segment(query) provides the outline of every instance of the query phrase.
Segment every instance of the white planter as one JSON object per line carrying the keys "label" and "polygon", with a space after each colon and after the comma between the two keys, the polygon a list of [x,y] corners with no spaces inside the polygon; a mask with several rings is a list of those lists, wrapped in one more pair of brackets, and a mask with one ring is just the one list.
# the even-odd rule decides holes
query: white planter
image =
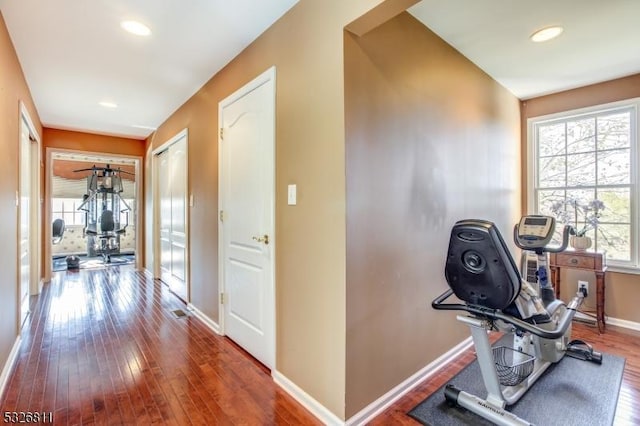
{"label": "white planter", "polygon": [[575,236],[571,236],[570,239],[570,245],[577,251],[584,251],[591,247],[592,243],[592,241],[590,237],[582,236],[583,237]]}

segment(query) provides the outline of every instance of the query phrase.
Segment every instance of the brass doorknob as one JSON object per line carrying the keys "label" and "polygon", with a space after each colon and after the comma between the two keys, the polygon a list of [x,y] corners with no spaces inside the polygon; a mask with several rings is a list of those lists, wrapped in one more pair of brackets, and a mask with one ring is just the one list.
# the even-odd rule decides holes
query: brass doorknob
{"label": "brass doorknob", "polygon": [[267,234],[264,235],[260,237],[257,237],[255,236],[251,238],[257,242],[261,242],[268,246],[269,242],[269,238]]}

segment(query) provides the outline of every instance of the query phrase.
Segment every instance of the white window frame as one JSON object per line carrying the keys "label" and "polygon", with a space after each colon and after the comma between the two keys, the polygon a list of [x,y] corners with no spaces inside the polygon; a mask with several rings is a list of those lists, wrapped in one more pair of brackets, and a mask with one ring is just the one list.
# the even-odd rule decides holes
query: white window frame
{"label": "white window frame", "polygon": [[[76,198],[54,197],[52,200],[52,214],[54,218],[61,216],[62,219],[65,220],[65,226],[84,226],[85,211],[78,211],[77,208],[82,202],[82,198]],[[53,206],[56,200],[62,200],[63,206],[63,211],[55,210]],[[67,223],[65,214],[74,214],[74,223]],[[65,206],[66,202],[63,200],[70,200],[73,204],[72,209],[66,209]],[[76,217],[80,217],[81,219],[80,223],[76,223]]]}
{"label": "white window frame", "polygon": [[535,126],[547,122],[575,118],[582,116],[605,113],[608,111],[631,107],[632,111],[630,148],[631,150],[631,174],[630,178],[631,200],[631,213],[630,262],[616,262],[608,260],[609,271],[640,274],[640,169],[640,133],[637,129],[640,125],[640,98],[631,99],[560,112],[542,116],[532,117],[527,120],[527,210],[528,214],[535,214],[537,209],[536,190],[538,161],[535,136]]}

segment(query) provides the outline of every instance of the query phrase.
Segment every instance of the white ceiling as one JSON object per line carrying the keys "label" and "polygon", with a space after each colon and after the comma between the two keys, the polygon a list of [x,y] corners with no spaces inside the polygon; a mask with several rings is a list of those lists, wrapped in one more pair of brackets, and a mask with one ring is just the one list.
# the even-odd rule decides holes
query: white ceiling
{"label": "white ceiling", "polygon": [[[0,0],[0,7],[44,126],[135,137],[146,137],[216,73],[291,7],[298,0],[162,0]],[[409,11],[441,37],[521,99],[611,79],[640,72],[640,0],[423,0]],[[551,24],[562,24],[566,29],[558,39],[535,45],[528,38],[535,30]],[[154,33],[146,39],[123,32],[119,23],[126,19],[136,19],[148,25]],[[98,105],[101,100],[119,104],[117,109],[107,109]]]}
{"label": "white ceiling", "polygon": [[[146,137],[214,75],[297,2],[297,0],[73,0],[0,0],[0,6],[41,119],[45,126],[135,137]],[[138,20],[151,28],[153,35],[145,38],[128,34],[120,28],[120,21],[128,19]],[[115,109],[107,109],[97,104],[102,101],[111,101],[119,106]]]}
{"label": "white ceiling", "polygon": [[[413,15],[519,98],[524,99],[604,81],[640,72],[640,0],[423,0],[409,10]],[[557,24],[564,26],[564,32],[556,39],[543,43],[532,43],[528,37],[538,29]]]}

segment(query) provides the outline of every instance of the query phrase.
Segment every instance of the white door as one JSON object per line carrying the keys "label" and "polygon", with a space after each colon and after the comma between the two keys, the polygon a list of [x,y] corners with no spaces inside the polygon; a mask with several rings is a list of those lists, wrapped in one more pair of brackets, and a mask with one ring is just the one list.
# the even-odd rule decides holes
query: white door
{"label": "white door", "polygon": [[222,238],[222,279],[224,323],[224,333],[269,368],[275,366],[274,211],[275,86],[275,69],[274,67],[219,104],[219,118],[221,125],[220,154],[220,204],[222,212],[220,226]]}
{"label": "white door", "polygon": [[172,291],[185,301],[189,301],[186,277],[186,269],[187,215],[186,211],[187,205],[187,144],[185,135],[174,142],[167,149],[158,155],[158,189],[160,204],[160,259],[161,279],[168,284]]}
{"label": "white door", "polygon": [[160,252],[160,276],[163,281],[167,283],[170,281],[171,273],[171,243],[170,239],[171,223],[171,199],[169,179],[169,156],[168,150],[159,154],[157,159],[158,163],[158,193],[160,206],[159,210]]}
{"label": "white door", "polygon": [[30,267],[31,269],[30,258],[30,210],[31,188],[30,173],[31,175],[31,138],[29,128],[26,122],[22,118],[21,123],[20,145],[19,186],[19,248],[20,280],[19,290],[20,300],[20,325],[24,322],[29,311]]}

